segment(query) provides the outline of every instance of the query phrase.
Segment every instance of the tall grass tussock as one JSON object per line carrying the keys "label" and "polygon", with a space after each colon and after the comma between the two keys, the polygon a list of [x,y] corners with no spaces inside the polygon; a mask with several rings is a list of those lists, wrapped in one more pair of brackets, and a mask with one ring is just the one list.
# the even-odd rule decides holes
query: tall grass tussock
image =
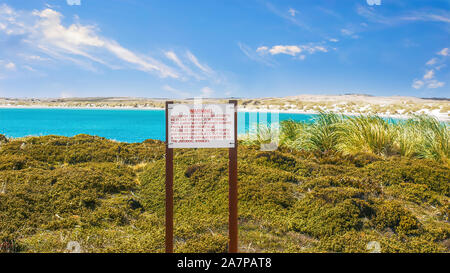
{"label": "tall grass tussock", "polygon": [[[317,116],[313,122],[295,122],[290,120],[281,122],[279,137],[279,146],[293,150],[306,151],[326,154],[333,153],[352,154],[367,153],[385,157],[398,155],[413,158],[432,159],[448,165],[450,152],[450,131],[447,123],[441,122],[432,116],[422,115],[416,115],[406,120],[400,120],[384,119],[378,116],[371,115],[347,116],[323,112]],[[246,144],[260,144],[261,140],[269,141],[273,134],[269,134],[266,130],[259,130],[244,137]]]}

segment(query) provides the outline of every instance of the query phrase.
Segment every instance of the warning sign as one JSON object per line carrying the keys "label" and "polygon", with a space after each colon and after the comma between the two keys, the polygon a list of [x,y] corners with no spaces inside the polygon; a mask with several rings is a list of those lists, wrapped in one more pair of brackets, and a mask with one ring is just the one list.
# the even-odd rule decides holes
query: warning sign
{"label": "warning sign", "polygon": [[168,144],[169,148],[235,148],[235,113],[236,109],[234,104],[168,104],[168,119],[167,123],[168,129]]}

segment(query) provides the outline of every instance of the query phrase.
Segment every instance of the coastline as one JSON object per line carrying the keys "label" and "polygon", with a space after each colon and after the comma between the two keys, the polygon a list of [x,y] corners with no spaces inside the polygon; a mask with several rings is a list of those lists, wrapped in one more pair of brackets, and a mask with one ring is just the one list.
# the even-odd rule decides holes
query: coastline
{"label": "coastline", "polygon": [[[140,106],[139,107],[123,106],[114,107],[110,106],[59,106],[37,105],[0,105],[0,109],[61,109],[84,110],[115,110],[154,111],[156,110],[163,111],[165,108]],[[267,107],[260,109],[250,108],[238,106],[238,112],[246,112],[251,113],[260,112],[264,113],[269,112],[276,112],[286,114],[295,114],[316,115],[320,113],[320,111],[314,110],[292,109],[287,110],[283,109],[277,109],[273,107]],[[433,116],[443,122],[450,122],[449,114],[432,111],[428,111],[428,109],[421,109],[414,114],[422,114],[424,113]],[[401,119],[407,119],[411,117],[411,115],[403,114],[377,113],[374,114],[384,118]],[[357,116],[361,114],[357,112],[337,111],[333,109],[325,110],[326,111],[351,116]]]}

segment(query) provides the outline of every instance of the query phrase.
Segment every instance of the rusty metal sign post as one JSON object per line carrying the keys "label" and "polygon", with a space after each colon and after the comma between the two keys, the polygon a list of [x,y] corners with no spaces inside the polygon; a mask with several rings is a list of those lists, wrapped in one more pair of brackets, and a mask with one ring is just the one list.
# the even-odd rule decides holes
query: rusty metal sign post
{"label": "rusty metal sign post", "polygon": [[230,100],[228,104],[195,104],[191,105],[185,104],[175,104],[171,101],[167,101],[165,106],[166,128],[166,182],[165,186],[166,196],[166,214],[165,247],[166,253],[173,253],[173,153],[173,149],[180,148],[229,148],[229,154],[229,243],[228,247],[230,253],[238,253],[238,205],[237,164],[238,145],[237,140],[237,100]]}

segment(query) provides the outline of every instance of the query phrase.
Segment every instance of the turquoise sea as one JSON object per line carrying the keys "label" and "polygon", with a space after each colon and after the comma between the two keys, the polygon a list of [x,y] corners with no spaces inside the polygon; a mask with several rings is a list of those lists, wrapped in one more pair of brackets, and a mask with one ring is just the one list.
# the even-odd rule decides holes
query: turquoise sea
{"label": "turquoise sea", "polygon": [[[164,110],[127,110],[83,109],[50,109],[10,108],[2,108],[0,111],[0,133],[10,137],[40,136],[49,135],[74,136],[80,134],[86,134],[99,136],[118,141],[131,143],[136,142],[141,142],[147,139],[152,139],[165,140],[165,114]],[[250,130],[251,125],[258,123],[276,121],[277,117],[264,113],[258,113],[238,112],[238,134],[244,134]],[[281,121],[291,119],[297,121],[310,121],[315,115],[301,114],[280,113],[277,120]]]}

